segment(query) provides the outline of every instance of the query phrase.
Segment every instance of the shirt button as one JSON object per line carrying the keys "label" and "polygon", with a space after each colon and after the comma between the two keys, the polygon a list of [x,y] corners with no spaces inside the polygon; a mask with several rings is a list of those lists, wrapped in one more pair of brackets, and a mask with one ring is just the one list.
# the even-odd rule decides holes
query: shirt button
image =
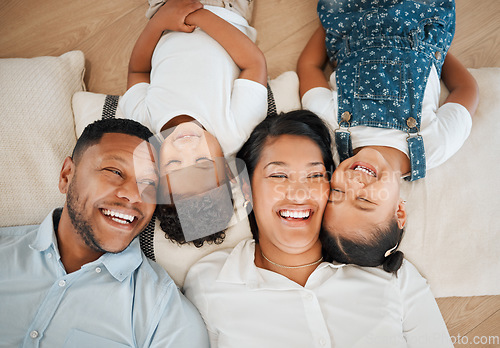
{"label": "shirt button", "polygon": [[304,297],[309,301],[311,301],[313,298],[314,297],[310,294],[308,294]]}
{"label": "shirt button", "polygon": [[45,256],[49,259],[53,258],[52,257],[52,253],[49,253]]}
{"label": "shirt button", "polygon": [[409,117],[407,120],[407,125],[409,128],[413,128],[416,127],[417,123],[417,122],[414,117]]}
{"label": "shirt button", "polygon": [[442,56],[441,52],[440,51],[436,51],[435,54],[435,58],[438,60],[440,60]]}
{"label": "shirt button", "polygon": [[96,267],[95,271],[96,273],[100,273],[101,272],[101,268],[100,267]]}
{"label": "shirt button", "polygon": [[348,122],[351,118],[351,113],[347,111],[343,112],[341,116],[342,120]]}
{"label": "shirt button", "polygon": [[32,339],[34,339],[38,337],[39,335],[38,331],[34,330],[29,333],[31,334],[29,334]]}
{"label": "shirt button", "polygon": [[326,340],[323,338],[322,337],[319,341],[320,345],[322,346],[326,345]]}
{"label": "shirt button", "polygon": [[60,280],[58,284],[60,287],[64,287],[66,285],[66,281],[64,280]]}

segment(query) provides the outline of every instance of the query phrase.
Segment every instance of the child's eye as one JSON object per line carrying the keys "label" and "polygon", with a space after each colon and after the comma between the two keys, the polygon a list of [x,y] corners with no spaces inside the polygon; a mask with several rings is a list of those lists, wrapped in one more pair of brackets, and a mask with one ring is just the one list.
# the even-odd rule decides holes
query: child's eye
{"label": "child's eye", "polygon": [[167,166],[173,164],[179,164],[182,162],[178,160],[171,160],[165,165]]}
{"label": "child's eye", "polygon": [[144,179],[146,180],[137,181],[137,184],[140,185],[145,185],[150,186],[154,188],[156,188],[157,184],[156,181],[152,180]]}
{"label": "child's eye", "polygon": [[201,158],[197,158],[196,161],[197,162],[214,162],[214,160],[210,158],[206,157],[199,157]]}
{"label": "child's eye", "polygon": [[338,203],[344,200],[345,198],[344,196],[345,192],[339,189],[333,188],[331,188],[330,192],[331,192],[330,196],[328,200],[329,203]]}
{"label": "child's eye", "polygon": [[357,197],[358,200],[369,203],[374,204],[373,202],[365,198],[361,197]]}

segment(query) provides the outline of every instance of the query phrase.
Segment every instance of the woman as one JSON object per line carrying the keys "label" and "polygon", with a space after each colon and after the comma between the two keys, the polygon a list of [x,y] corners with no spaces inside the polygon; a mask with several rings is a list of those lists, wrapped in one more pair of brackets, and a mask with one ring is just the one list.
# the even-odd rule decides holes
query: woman
{"label": "woman", "polygon": [[221,250],[205,257],[191,268],[184,283],[185,294],[197,307],[206,323],[213,347],[363,347],[452,346],[450,339],[436,303],[424,280],[413,267],[404,267],[398,277],[377,268],[366,268],[350,265],[336,265],[322,261],[322,246],[319,238],[322,214],[327,203],[328,189],[328,172],[332,167],[329,131],[318,117],[307,111],[296,111],[264,120],[254,131],[238,155],[246,164],[252,188],[253,212],[250,218],[254,239],[243,241],[231,250]]}

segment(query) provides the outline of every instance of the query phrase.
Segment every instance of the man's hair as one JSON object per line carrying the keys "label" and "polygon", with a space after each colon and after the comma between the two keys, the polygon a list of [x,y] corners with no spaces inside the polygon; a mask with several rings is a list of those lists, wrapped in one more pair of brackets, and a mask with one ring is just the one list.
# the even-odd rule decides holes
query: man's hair
{"label": "man's hair", "polygon": [[377,227],[370,236],[370,238],[363,238],[363,240],[349,239],[333,232],[322,229],[320,235],[320,239],[322,244],[324,260],[329,262],[334,261],[347,264],[354,264],[367,267],[374,267],[382,265],[384,270],[387,272],[396,274],[402,264],[404,256],[403,252],[396,250],[385,256],[386,252],[391,249],[400,244],[405,229],[400,229],[396,217],[389,219],[389,223],[382,227]]}
{"label": "man's hair", "polygon": [[[234,212],[234,202],[229,179],[218,188],[187,198],[182,206],[184,216],[189,216],[190,218],[181,220],[175,204],[157,204],[155,215],[159,219],[161,228],[165,233],[165,237],[180,244],[187,243],[185,235],[197,235],[202,237],[192,240],[193,244],[199,248],[206,242],[208,244],[221,244],[224,240],[225,236],[225,232]],[[225,226],[217,231],[213,231],[214,226]],[[228,197],[230,197],[230,204],[228,204]]]}
{"label": "man's hair", "polygon": [[[251,183],[256,166],[261,157],[262,152],[267,143],[268,139],[272,139],[284,135],[289,135],[304,136],[311,140],[318,146],[321,151],[323,161],[325,165],[329,179],[335,167],[331,150],[331,138],[329,129],[325,123],[315,114],[307,110],[298,110],[276,115],[270,115],[255,127],[249,138],[239,151],[236,156],[243,161],[246,166]],[[248,216],[253,237],[258,243],[258,231],[255,217],[252,210]],[[242,171],[239,168],[238,172]]]}
{"label": "man's hair", "polygon": [[100,142],[104,134],[113,133],[125,134],[128,135],[135,136],[146,141],[153,137],[153,133],[148,128],[137,122],[132,120],[126,119],[109,118],[107,119],[98,120],[86,126],[80,137],[78,139],[72,154],[72,158],[75,163],[77,163],[83,153],[87,148]]}

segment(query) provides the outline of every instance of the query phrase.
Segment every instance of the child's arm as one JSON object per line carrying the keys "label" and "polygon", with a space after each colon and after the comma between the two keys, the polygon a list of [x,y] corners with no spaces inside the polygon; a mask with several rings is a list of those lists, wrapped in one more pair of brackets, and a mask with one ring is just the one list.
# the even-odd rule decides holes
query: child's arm
{"label": "child's arm", "polygon": [[465,67],[459,62],[457,58],[452,55],[448,52],[442,67],[442,72],[441,77],[444,83],[450,92],[444,103],[453,102],[463,105],[469,112],[471,116],[475,113],[479,101],[478,88],[477,82]]}
{"label": "child's arm", "polygon": [[197,0],[168,0],[157,12],[150,20],[137,40],[132,52],[129,64],[128,73],[127,89],[136,84],[142,82],[150,83],[151,60],[154,50],[158,42],[162,35],[163,31],[167,30],[187,32],[192,32],[196,27],[185,24],[185,19],[187,15],[203,7],[201,3]]}
{"label": "child's arm", "polygon": [[259,48],[244,34],[238,29],[218,16],[207,10],[201,9],[187,16],[186,20],[186,24],[199,27],[220,44],[227,52],[241,71],[239,78],[251,80],[267,86],[267,69],[265,57]]}
{"label": "child's arm", "polygon": [[298,60],[297,67],[297,72],[299,79],[299,89],[300,99],[309,90],[316,87],[321,87],[330,88],[330,87],[326,78],[323,70],[327,61],[327,56],[325,42],[325,32],[321,24],[307,43]]}

